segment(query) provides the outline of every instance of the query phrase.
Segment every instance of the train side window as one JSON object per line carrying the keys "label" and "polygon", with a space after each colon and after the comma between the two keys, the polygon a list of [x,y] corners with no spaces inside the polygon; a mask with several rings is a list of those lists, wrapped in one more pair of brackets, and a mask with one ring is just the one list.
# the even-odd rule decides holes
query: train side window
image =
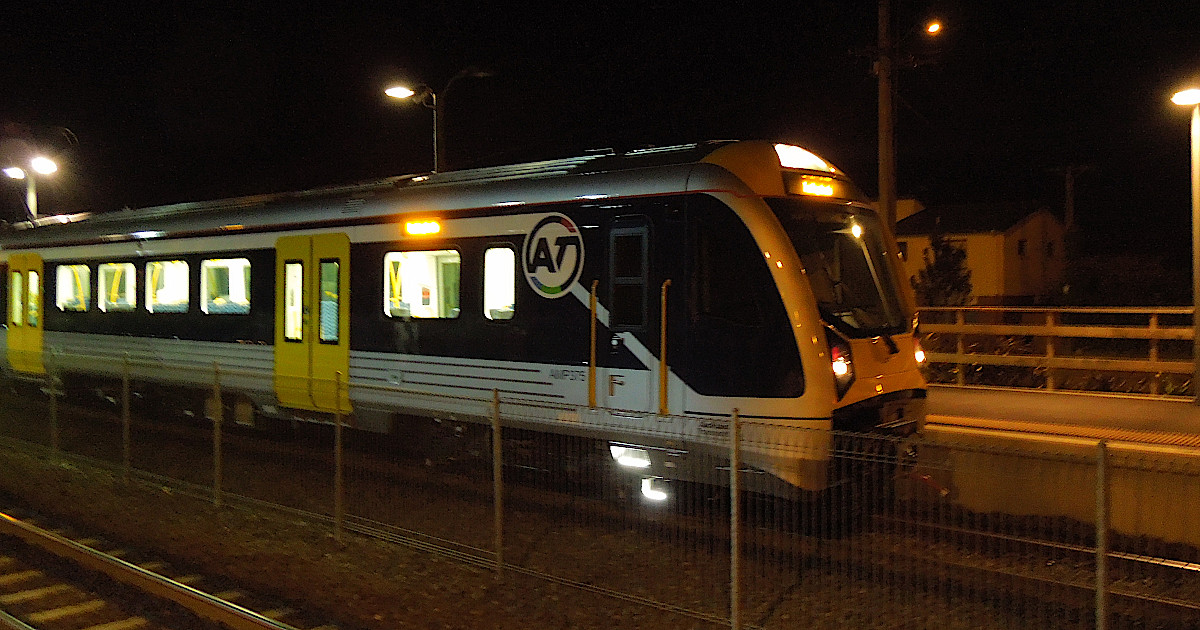
{"label": "train side window", "polygon": [[336,260],[321,260],[319,266],[320,295],[319,300],[319,342],[337,344],[339,340],[340,317],[339,298],[340,293],[339,278],[340,263]]}
{"label": "train side window", "polygon": [[513,318],[516,285],[515,266],[515,249],[505,246],[487,248],[484,255],[483,292],[483,313],[488,320],[507,320]]}
{"label": "train side window", "polygon": [[609,265],[611,277],[610,326],[615,331],[626,331],[643,328],[646,323],[646,294],[648,263],[648,232],[646,227],[614,228],[610,234],[610,256]]}
{"label": "train side window", "polygon": [[8,283],[9,281],[9,271],[8,266],[4,263],[0,261],[0,304],[3,304],[6,310],[6,314],[2,323],[0,323],[0,327],[9,321],[9,313],[11,308],[10,303],[10,296]]}
{"label": "train side window", "polygon": [[384,256],[383,308],[385,315],[392,317],[435,318],[455,318],[459,317],[460,269],[461,262],[459,253],[453,250],[390,252]]}
{"label": "train side window", "polygon": [[103,312],[132,310],[135,306],[135,269],[133,263],[105,263],[98,266],[98,307]]}
{"label": "train side window", "polygon": [[303,263],[299,261],[286,261],[284,269],[284,340],[294,342],[303,342],[303,292],[304,276]]}
{"label": "train side window", "polygon": [[10,290],[11,300],[10,319],[13,326],[20,326],[24,325],[24,314],[25,310],[24,299],[24,277],[21,271],[13,271],[11,274],[11,279]]}
{"label": "train side window", "polygon": [[35,271],[28,271],[28,279],[27,314],[26,321],[28,326],[35,327],[39,326],[40,284],[39,272]]}
{"label": "train side window", "polygon": [[91,293],[90,266],[83,264],[76,264],[72,265],[58,265],[56,273],[56,306],[60,311],[85,312],[89,308]]}
{"label": "train side window", "polygon": [[251,264],[247,258],[229,258],[227,259],[209,259],[201,261],[201,310],[207,314],[248,314],[250,310],[250,282]]}
{"label": "train side window", "polygon": [[187,261],[177,260],[153,261],[147,263],[145,273],[145,309],[152,313],[186,313],[189,307],[189,267]]}

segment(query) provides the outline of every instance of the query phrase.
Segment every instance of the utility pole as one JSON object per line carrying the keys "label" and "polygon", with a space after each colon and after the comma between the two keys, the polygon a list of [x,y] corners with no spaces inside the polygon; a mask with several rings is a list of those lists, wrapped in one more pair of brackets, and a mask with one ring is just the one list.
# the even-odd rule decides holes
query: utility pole
{"label": "utility pole", "polygon": [[894,62],[894,49],[892,41],[890,26],[891,19],[890,0],[879,0],[878,9],[878,54],[875,68],[878,79],[878,141],[879,163],[878,170],[879,186],[879,209],[890,232],[894,233],[896,222],[896,209],[897,191],[895,169],[895,139],[894,106],[893,99],[895,91],[893,80]]}
{"label": "utility pole", "polygon": [[1065,256],[1068,261],[1075,260],[1079,254],[1079,237],[1075,209],[1075,187],[1076,177],[1090,169],[1090,165],[1068,164],[1063,169],[1065,179],[1064,202],[1064,242]]}

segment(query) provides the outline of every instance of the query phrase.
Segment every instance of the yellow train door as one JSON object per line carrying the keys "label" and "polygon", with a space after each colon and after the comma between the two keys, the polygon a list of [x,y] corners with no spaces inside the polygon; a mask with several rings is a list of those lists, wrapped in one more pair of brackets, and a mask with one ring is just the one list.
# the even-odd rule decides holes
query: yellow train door
{"label": "yellow train door", "polygon": [[317,411],[350,413],[351,409],[346,381],[349,369],[349,239],[344,233],[281,237],[276,242],[275,392],[280,406]]}
{"label": "yellow train door", "polygon": [[42,356],[43,345],[42,298],[43,261],[37,254],[12,254],[8,261],[9,304],[6,309],[8,329],[7,338],[7,358],[14,371],[37,374],[46,374]]}

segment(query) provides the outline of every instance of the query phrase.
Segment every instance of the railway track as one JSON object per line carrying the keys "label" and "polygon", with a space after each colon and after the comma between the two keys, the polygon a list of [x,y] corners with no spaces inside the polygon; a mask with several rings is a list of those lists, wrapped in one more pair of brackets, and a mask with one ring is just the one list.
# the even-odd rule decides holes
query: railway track
{"label": "railway track", "polygon": [[[948,593],[1008,608],[1057,608],[1074,610],[1073,619],[1086,619],[1095,603],[1095,586],[1083,570],[1074,576],[1064,576],[1049,564],[1085,566],[1094,557],[1095,549],[1032,539],[877,516],[869,525],[825,541],[787,531],[767,531],[765,524],[747,523],[755,533],[742,539],[752,560],[872,578],[892,584],[915,584],[929,593]],[[1110,555],[1116,568],[1108,592],[1114,627],[1200,628],[1200,609],[1195,598],[1175,597],[1169,589],[1154,590],[1157,585],[1200,578],[1200,567],[1163,558],[1117,552]],[[366,519],[347,517],[346,530],[439,554],[484,567],[493,565],[489,550],[461,545]],[[510,488],[512,504],[556,518],[566,505],[584,515],[588,522],[601,522],[609,518],[622,520],[621,509],[600,501],[577,497],[549,488]],[[700,540],[717,549],[728,544],[728,522],[721,517],[701,519],[673,513],[669,519],[623,519],[623,524],[658,538]],[[505,569],[648,605],[664,607],[661,603],[509,565]],[[238,439],[239,447],[275,455],[305,453],[302,443],[273,444],[254,439]],[[156,484],[207,499],[208,489],[135,471],[135,475]],[[1138,587],[1138,566],[1182,571],[1180,580],[1158,576],[1152,588]],[[461,479],[463,494],[486,500],[485,480]],[[286,512],[328,527],[330,518],[320,513],[290,508]],[[1044,567],[1015,566],[1031,557],[1056,559]],[[395,483],[420,483],[408,471],[399,473]],[[306,457],[325,462],[328,453],[311,453]],[[374,475],[385,471],[384,461],[370,467]],[[177,440],[186,431],[177,426],[170,431]],[[718,618],[680,611],[714,623]],[[979,549],[990,550],[990,554],[955,553]],[[931,540],[940,544],[940,553],[932,554]],[[117,470],[111,463],[91,461],[95,464]],[[259,507],[276,508],[262,503],[250,500]],[[230,504],[242,501],[231,495]],[[140,429],[153,429],[153,423]]]}
{"label": "railway track", "polygon": [[19,508],[0,511],[0,537],[5,552],[0,553],[0,626],[18,630],[197,630],[336,630],[336,625],[315,622],[312,617],[285,604],[274,603],[214,578],[174,567],[169,563],[126,547],[27,515],[17,518],[23,512]]}
{"label": "railway track", "polygon": [[[937,543],[957,549],[987,550],[988,562],[971,562],[940,559],[943,570],[938,582],[993,585],[996,590],[988,596],[1008,597],[1014,601],[1033,598],[1083,609],[1094,608],[1096,601],[1095,565],[1098,561],[1096,547],[1044,540],[1029,536],[975,530],[938,523],[891,517],[875,517],[882,531],[901,532],[904,537]],[[1121,551],[1109,551],[1105,557],[1109,565],[1105,587],[1110,613],[1120,627],[1158,628],[1200,628],[1200,604],[1193,598],[1200,583],[1200,563],[1196,563]],[[1028,558],[1036,558],[1046,570],[1030,571]]]}

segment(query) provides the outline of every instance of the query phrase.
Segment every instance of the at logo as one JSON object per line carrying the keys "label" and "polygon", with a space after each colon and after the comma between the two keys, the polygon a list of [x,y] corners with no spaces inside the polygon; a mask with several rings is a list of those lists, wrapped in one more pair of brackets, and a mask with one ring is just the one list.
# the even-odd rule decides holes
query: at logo
{"label": "at logo", "polygon": [[542,219],[531,232],[525,243],[522,259],[523,270],[530,285],[541,296],[553,299],[566,295],[571,285],[576,282],[583,268],[584,254],[583,242],[578,228],[566,215],[552,214]]}

